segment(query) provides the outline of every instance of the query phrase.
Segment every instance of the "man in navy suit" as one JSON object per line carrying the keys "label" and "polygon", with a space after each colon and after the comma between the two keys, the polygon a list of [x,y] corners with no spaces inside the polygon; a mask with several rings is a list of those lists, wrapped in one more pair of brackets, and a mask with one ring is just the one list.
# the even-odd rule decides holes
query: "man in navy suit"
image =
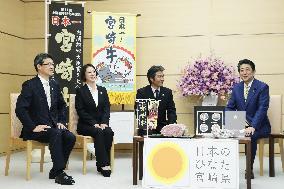
{"label": "man in navy suit", "polygon": [[[271,131],[270,123],[267,115],[267,111],[269,107],[269,86],[263,82],[260,81],[254,78],[255,72],[255,64],[251,61],[247,59],[239,60],[238,66],[238,70],[240,77],[242,81],[234,86],[231,97],[227,104],[226,111],[236,111],[234,110],[242,111],[246,111],[246,116],[247,124],[245,132],[246,132],[246,136],[251,136],[251,153],[252,161],[251,165],[253,170],[253,165],[256,153],[257,147],[257,139],[262,138],[268,137]],[[252,178],[254,178],[253,171],[252,173]]]}
{"label": "man in navy suit", "polygon": [[[137,90],[136,99],[153,99],[160,100],[158,110],[157,128],[152,130],[150,133],[151,135],[151,132],[156,134],[160,132],[162,128],[166,125],[176,123],[177,118],[175,104],[173,99],[172,90],[163,86],[164,78],[164,72],[163,74],[164,68],[161,66],[153,66],[148,70],[147,75],[147,77],[150,85],[148,85],[144,87]],[[146,131],[140,128],[138,131],[138,135],[145,135]],[[137,105],[138,104],[135,104],[135,110]]]}
{"label": "man in navy suit", "polygon": [[34,60],[34,66],[37,72],[37,76],[23,83],[21,93],[18,98],[16,105],[16,114],[23,125],[21,136],[24,140],[34,140],[45,143],[48,143],[53,163],[53,166],[49,174],[49,179],[55,179],[56,183],[64,185],[71,185],[75,183],[72,177],[67,175],[64,171],[67,162],[76,140],[75,136],[65,127],[66,123],[66,104],[60,91],[59,85],[55,81],[49,78],[54,75],[54,64],[52,56],[45,53],[41,53],[36,56]]}

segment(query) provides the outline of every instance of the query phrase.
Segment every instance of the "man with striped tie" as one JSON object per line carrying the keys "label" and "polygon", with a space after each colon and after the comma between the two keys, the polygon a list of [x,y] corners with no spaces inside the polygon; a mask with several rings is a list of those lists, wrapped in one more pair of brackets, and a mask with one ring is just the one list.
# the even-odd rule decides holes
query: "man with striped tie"
{"label": "man with striped tie", "polygon": [[[153,65],[147,72],[147,76],[149,83],[150,84],[146,86],[137,90],[136,99],[153,99],[158,100],[160,101],[158,109],[158,111],[157,128],[155,129],[150,130],[149,134],[159,134],[162,128],[166,125],[176,123],[177,118],[175,104],[173,98],[172,90],[163,86],[164,78],[164,72],[163,74],[164,68],[161,66],[157,66]],[[146,131],[140,128],[139,127],[138,134],[139,135],[146,135]],[[135,108],[134,108],[136,111],[137,104],[135,104]]]}
{"label": "man with striped tie", "polygon": [[[246,117],[247,123],[245,133],[246,131],[246,136],[251,136],[251,154],[252,160],[251,167],[253,170],[253,165],[256,153],[257,147],[257,139],[262,138],[268,137],[271,131],[270,123],[267,115],[267,111],[269,107],[269,86],[265,83],[254,78],[255,72],[255,64],[251,60],[245,59],[239,61],[238,66],[238,70],[240,77],[242,81],[234,86],[231,96],[226,107],[226,111],[246,111]],[[252,171],[252,178],[254,178],[254,175]]]}

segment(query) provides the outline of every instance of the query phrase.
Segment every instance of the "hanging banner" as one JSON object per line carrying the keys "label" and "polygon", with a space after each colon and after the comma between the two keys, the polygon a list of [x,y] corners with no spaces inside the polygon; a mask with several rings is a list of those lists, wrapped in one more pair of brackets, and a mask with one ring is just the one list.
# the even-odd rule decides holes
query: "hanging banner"
{"label": "hanging banner", "polygon": [[104,86],[108,91],[109,98],[111,104],[134,104],[136,89],[136,69],[136,15],[130,14],[101,13],[98,12],[93,12],[92,19],[92,64],[97,68],[98,74],[98,85]]}
{"label": "hanging banner", "polygon": [[84,7],[80,4],[68,4],[51,2],[49,9],[49,31],[50,35],[49,39],[48,52],[53,56],[55,65],[55,72],[54,77],[59,83],[61,87],[64,98],[67,104],[68,99],[70,94],[75,94],[76,88],[79,88],[82,84],[80,78],[80,71],[82,67],[83,63],[83,50],[84,16]]}

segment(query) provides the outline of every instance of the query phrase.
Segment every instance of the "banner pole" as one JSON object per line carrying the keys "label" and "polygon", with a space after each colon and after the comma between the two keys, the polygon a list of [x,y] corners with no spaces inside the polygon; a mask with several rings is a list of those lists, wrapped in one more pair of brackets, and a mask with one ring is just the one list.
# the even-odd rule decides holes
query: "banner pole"
{"label": "banner pole", "polygon": [[48,35],[49,37],[48,30],[48,7],[50,3],[51,5],[51,0],[45,0],[45,53],[48,53]]}

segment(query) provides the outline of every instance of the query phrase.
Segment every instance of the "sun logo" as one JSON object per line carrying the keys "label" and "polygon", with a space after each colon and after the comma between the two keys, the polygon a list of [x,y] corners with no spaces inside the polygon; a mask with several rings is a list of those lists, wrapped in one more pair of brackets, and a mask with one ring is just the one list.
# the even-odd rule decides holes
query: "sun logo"
{"label": "sun logo", "polygon": [[180,180],[185,174],[188,168],[189,160],[184,150],[178,145],[172,142],[163,142],[163,143],[156,145],[150,153],[147,160],[147,167],[151,176],[155,178],[158,181],[164,184],[172,184]]}

